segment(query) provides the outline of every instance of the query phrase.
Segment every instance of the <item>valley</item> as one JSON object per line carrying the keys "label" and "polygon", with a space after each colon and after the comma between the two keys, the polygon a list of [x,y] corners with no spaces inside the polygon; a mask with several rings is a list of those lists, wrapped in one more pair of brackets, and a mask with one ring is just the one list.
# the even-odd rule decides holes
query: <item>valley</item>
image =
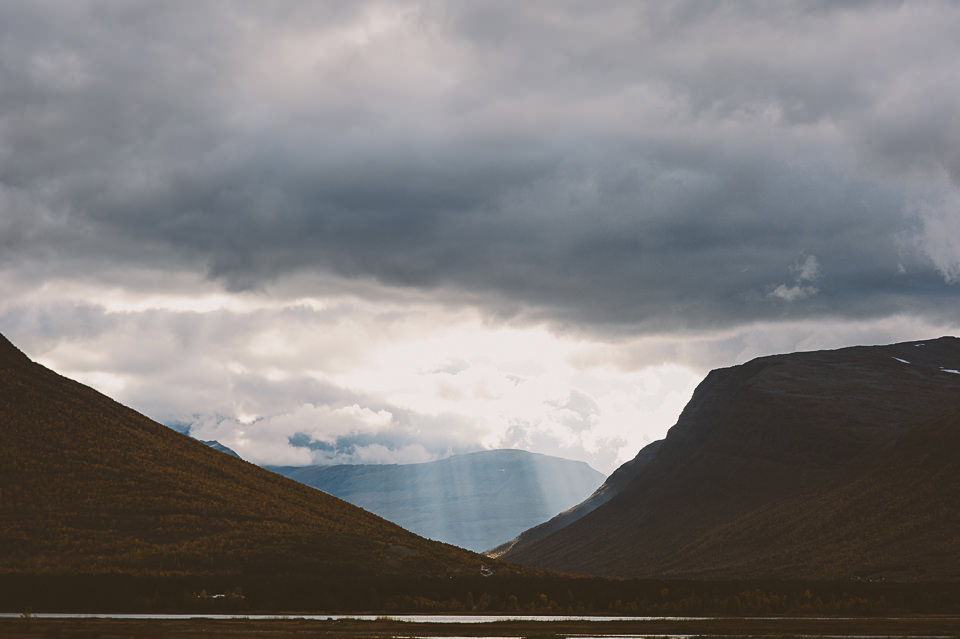
{"label": "valley", "polygon": [[603,482],[604,476],[584,463],[518,450],[490,450],[453,456],[434,462],[400,465],[395,464],[286,467],[266,467],[275,472],[333,495],[380,516],[422,536],[479,552],[490,549],[584,500]]}
{"label": "valley", "polygon": [[874,0],[308,1],[13,0],[0,9],[0,639],[474,639],[960,639],[960,38],[960,0]]}
{"label": "valley", "polygon": [[[944,338],[924,342],[772,356],[709,374],[665,439],[648,446],[579,504],[516,538],[498,560],[424,538],[325,493],[267,471],[162,426],[95,391],[34,363],[7,341],[0,342],[0,415],[3,419],[0,476],[0,609],[9,612],[116,611],[242,614],[297,611],[490,614],[751,617],[864,617],[960,613],[956,544],[957,450],[960,377],[949,372],[960,365],[960,339]],[[496,474],[533,457],[519,451],[494,451],[464,457]],[[430,473],[464,460],[453,458],[429,466]],[[548,458],[565,473],[579,466]],[[480,482],[508,492],[512,483]],[[429,475],[435,483],[450,484],[442,475]],[[530,485],[518,480],[515,485],[521,495]],[[405,470],[362,468],[367,473]]]}

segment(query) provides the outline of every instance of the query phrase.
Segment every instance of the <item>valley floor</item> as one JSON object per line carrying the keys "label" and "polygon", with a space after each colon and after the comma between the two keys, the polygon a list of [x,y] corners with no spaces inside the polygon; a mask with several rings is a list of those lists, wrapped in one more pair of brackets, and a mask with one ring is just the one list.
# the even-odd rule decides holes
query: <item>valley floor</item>
{"label": "valley floor", "polygon": [[960,616],[920,616],[916,617],[864,618],[734,617],[712,618],[638,618],[634,620],[596,621],[499,621],[483,623],[411,623],[384,618],[370,621],[351,619],[332,620],[284,619],[186,619],[142,620],[95,618],[77,619],[13,618],[0,619],[0,635],[6,639],[45,639],[51,637],[63,639],[116,639],[131,637],[158,639],[282,639],[329,638],[335,639],[413,637],[436,638],[526,637],[549,638],[574,637],[675,637],[679,636],[744,638],[748,637],[867,638],[908,639],[931,638],[960,638]]}

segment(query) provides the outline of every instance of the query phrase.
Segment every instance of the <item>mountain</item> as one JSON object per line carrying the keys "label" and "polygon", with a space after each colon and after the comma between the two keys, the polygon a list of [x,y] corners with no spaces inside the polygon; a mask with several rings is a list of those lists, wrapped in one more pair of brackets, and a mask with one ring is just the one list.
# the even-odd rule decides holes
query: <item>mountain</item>
{"label": "mountain", "polygon": [[276,472],[334,495],[381,516],[423,536],[480,552],[515,536],[520,532],[583,500],[605,477],[585,463],[517,450],[490,450],[454,456],[434,462],[398,465],[348,465],[269,468]]}
{"label": "mountain", "polygon": [[[219,452],[155,422],[93,390],[35,364],[0,335],[0,574],[96,574],[167,575],[259,573],[299,575],[478,575],[482,564],[492,566],[490,560],[457,548],[424,539],[341,500]],[[497,564],[498,572],[506,573],[513,569]]]}
{"label": "mountain", "polygon": [[602,485],[585,500],[559,513],[547,521],[532,528],[527,529],[513,539],[484,553],[491,557],[498,557],[515,548],[519,548],[560,529],[587,515],[609,501],[626,487],[633,478],[641,472],[654,457],[663,440],[659,440],[644,447],[634,459],[625,463],[606,479]]}
{"label": "mountain", "polygon": [[762,357],[738,366],[712,371],[702,382],[655,454],[618,494],[589,514],[550,534],[513,547],[502,556],[510,561],[578,573],[619,577],[946,580],[960,580],[960,447],[960,339],[946,336],[937,340]]}
{"label": "mountain", "polygon": [[228,447],[216,440],[198,440],[202,443],[217,451],[224,453],[237,458],[241,457],[234,451]]}

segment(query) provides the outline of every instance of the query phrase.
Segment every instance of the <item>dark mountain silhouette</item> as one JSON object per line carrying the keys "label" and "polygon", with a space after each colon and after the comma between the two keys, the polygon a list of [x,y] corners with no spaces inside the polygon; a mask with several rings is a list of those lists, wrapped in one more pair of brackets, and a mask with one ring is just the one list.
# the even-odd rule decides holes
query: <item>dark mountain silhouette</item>
{"label": "dark mountain silhouette", "polygon": [[578,573],[624,577],[658,576],[725,579],[754,578],[958,580],[960,569],[960,417],[960,340],[947,336],[938,340],[763,357],[739,366],[713,371],[705,378],[654,456],[617,495],[589,514],[548,535],[515,546],[503,556],[512,561]]}
{"label": "dark mountain silhouette", "polygon": [[510,541],[489,550],[484,554],[493,557],[499,557],[514,548],[523,546],[560,529],[587,515],[609,501],[626,487],[633,478],[642,471],[653,458],[662,443],[661,439],[644,447],[633,460],[626,462],[607,478],[602,485],[585,500],[553,517],[547,521],[525,531]]}
{"label": "dark mountain silhouette", "polygon": [[[112,574],[156,575],[245,572],[322,575],[478,575],[482,564],[492,565],[489,559],[449,546],[424,539],[345,502],[215,450],[155,422],[97,392],[35,364],[0,335],[0,573]],[[513,570],[497,564],[500,573]]]}
{"label": "dark mountain silhouette", "polygon": [[423,536],[477,551],[488,549],[582,500],[603,481],[604,476],[585,463],[517,450],[492,450],[452,456],[439,461],[414,464],[312,466],[304,467],[274,467],[270,469],[293,479],[323,490],[381,516]]}

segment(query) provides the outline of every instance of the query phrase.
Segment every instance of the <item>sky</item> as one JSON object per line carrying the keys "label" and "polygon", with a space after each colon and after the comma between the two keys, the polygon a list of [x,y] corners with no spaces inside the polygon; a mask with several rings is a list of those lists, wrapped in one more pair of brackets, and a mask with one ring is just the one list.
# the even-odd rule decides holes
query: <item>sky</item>
{"label": "sky", "polygon": [[954,2],[212,2],[29,1],[0,3],[0,331],[36,360],[200,439],[217,439],[252,462],[270,464],[419,462],[477,449],[511,447],[583,460],[606,474],[666,433],[706,372],[774,353],[960,335],[960,4]]}

